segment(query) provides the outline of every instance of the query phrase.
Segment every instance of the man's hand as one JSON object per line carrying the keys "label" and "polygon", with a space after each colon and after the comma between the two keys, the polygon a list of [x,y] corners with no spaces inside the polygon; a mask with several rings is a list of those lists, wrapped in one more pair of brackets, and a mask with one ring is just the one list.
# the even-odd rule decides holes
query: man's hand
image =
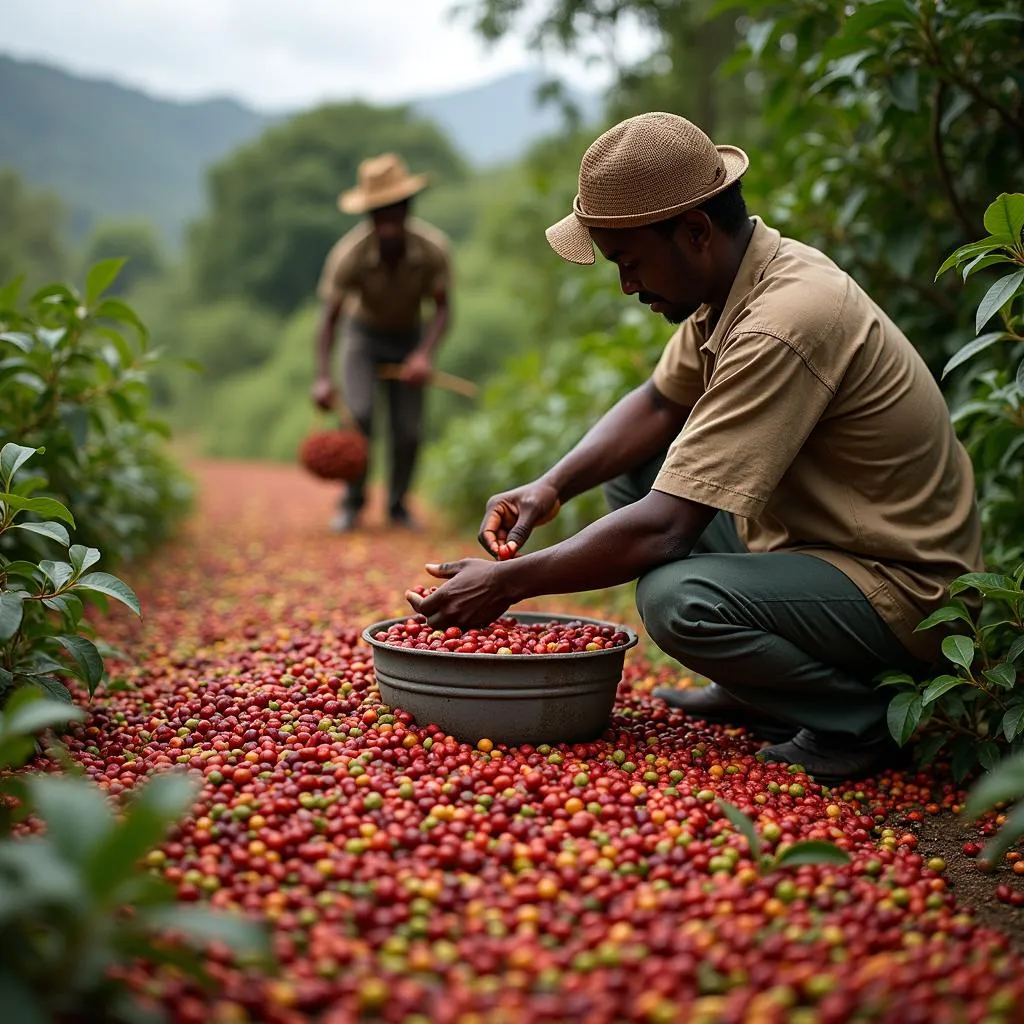
{"label": "man's hand", "polygon": [[452,563],[426,565],[426,570],[434,577],[448,581],[425,598],[411,590],[406,592],[405,597],[415,611],[425,616],[429,624],[435,628],[443,628],[454,625],[464,629],[483,627],[493,622],[505,613],[512,602],[503,584],[501,565],[482,559],[465,559]]}
{"label": "man's hand", "polygon": [[513,557],[528,539],[534,527],[542,525],[554,519],[561,507],[558,494],[555,487],[540,480],[490,498],[478,537],[480,544],[492,555],[500,560]]}
{"label": "man's hand", "polygon": [[432,369],[431,360],[427,355],[419,350],[415,350],[401,363],[401,372],[402,380],[408,383],[420,386],[424,385],[429,379]]}
{"label": "man's hand", "polygon": [[311,390],[311,396],[314,403],[321,409],[325,411],[329,411],[334,407],[336,399],[336,392],[330,377],[319,377],[315,380]]}

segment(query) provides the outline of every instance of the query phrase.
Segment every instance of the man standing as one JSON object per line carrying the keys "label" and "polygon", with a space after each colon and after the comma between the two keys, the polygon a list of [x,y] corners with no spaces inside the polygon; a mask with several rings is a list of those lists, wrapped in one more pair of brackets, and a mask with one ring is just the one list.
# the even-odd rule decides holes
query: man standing
{"label": "man standing", "polygon": [[637,604],[648,633],[661,649],[715,682],[704,690],[662,690],[656,694],[697,719],[745,726],[777,742],[763,750],[768,760],[800,764],[825,783],[865,776],[890,764],[894,750],[884,722],[889,693],[872,682],[886,667],[923,672],[938,657],[936,632],[914,633],[918,622],[942,603],[953,578],[983,566],[972,467],[953,431],[943,397],[919,355],[897,327],[851,278],[821,253],[749,216],[738,184],[749,163],[741,149],[714,145],[695,125],[673,114],[651,113],[625,120],[595,141],[583,157],[573,212],[546,232],[553,250],[574,263],[593,263],[595,246],[619,268],[621,289],[680,327],[670,339],[651,378],[608,411],[579,444],[540,479],[490,499],[479,539],[492,555],[516,554],[536,526],[556,515],[562,502],[603,483],[613,511],[578,534],[543,551],[496,562],[474,558],[426,568],[447,582],[425,599],[411,592],[406,598],[436,626],[486,624],[526,597],[604,588],[637,579]]}
{"label": "man standing", "polygon": [[[414,526],[405,503],[421,443],[424,391],[434,356],[450,322],[450,265],[447,236],[432,226],[409,216],[412,198],[427,185],[426,175],[411,175],[398,155],[385,154],[360,163],[357,186],[339,196],[339,209],[348,214],[366,214],[368,218],[341,238],[326,258],[318,290],[324,308],[316,346],[316,377],[312,390],[313,401],[324,410],[333,407],[336,397],[331,371],[332,354],[339,321],[343,321],[342,383],[346,404],[363,433],[370,439],[379,367],[388,364],[401,365],[401,379],[385,381],[390,431],[389,517],[393,526]],[[338,532],[353,530],[365,501],[365,477],[348,485],[331,528]],[[435,313],[424,329],[420,309],[426,299],[432,301]]]}

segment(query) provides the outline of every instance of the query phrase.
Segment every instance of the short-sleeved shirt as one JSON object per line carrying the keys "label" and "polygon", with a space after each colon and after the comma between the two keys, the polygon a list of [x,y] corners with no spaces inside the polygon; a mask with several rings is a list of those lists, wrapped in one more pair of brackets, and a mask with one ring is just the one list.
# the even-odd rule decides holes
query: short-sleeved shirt
{"label": "short-sleeved shirt", "polygon": [[383,262],[371,222],[363,221],[340,239],[327,256],[318,287],[318,295],[322,300],[340,302],[343,314],[377,329],[401,331],[412,329],[420,325],[422,302],[448,289],[450,280],[449,243],[444,233],[421,220],[408,218],[405,225],[407,250],[394,267]]}
{"label": "short-sleeved shirt", "polygon": [[920,621],[947,599],[946,587],[958,575],[983,568],[979,519],[971,461],[954,432],[944,398],[924,362],[902,332],[847,274],[818,250],[782,236],[755,217],[752,236],[720,316],[705,305],[683,323],[667,344],[652,379],[659,392],[691,410],[654,484],[654,489],[733,513],[741,539],[752,552],[799,551],[828,561],[849,576],[911,653],[927,660],[937,659],[941,632],[913,632]]}

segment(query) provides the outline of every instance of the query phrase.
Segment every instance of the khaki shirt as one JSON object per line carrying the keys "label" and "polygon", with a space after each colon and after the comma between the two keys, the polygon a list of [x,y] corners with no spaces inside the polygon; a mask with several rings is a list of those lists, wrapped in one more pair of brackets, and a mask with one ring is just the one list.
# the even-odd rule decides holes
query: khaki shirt
{"label": "khaki shirt", "polygon": [[709,306],[702,307],[670,338],[652,378],[665,397],[692,409],[654,484],[654,489],[733,513],[740,537],[752,552],[799,551],[831,562],[852,580],[911,652],[927,660],[937,659],[941,630],[914,631],[920,620],[947,600],[946,587],[958,575],[983,568],[972,465],[954,432],[943,396],[921,357],[897,327],[847,274],[819,251],[782,236],[755,217],[755,229],[717,323]]}
{"label": "khaki shirt", "polygon": [[318,295],[324,301],[340,302],[343,314],[374,327],[387,330],[408,330],[420,324],[422,301],[449,289],[450,269],[448,239],[442,232],[423,221],[409,217],[406,222],[406,252],[394,268],[383,262],[371,222],[363,221],[340,239],[327,256],[318,287]]}

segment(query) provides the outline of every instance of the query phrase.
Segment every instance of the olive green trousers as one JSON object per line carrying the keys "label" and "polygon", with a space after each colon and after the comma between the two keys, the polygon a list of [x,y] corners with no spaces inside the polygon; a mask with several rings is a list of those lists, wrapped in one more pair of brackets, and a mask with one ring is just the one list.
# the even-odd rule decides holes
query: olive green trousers
{"label": "olive green trousers", "polygon": [[[740,540],[731,514],[719,512],[703,533],[689,557],[656,568],[638,579],[636,598],[639,613],[654,644],[690,670],[711,679],[734,696],[799,728],[861,736],[882,729],[892,689],[877,689],[873,680],[888,668],[920,673],[928,667],[909,653],[853,582],[836,567],[812,555],[790,552],[751,553]],[[604,489],[611,510],[620,508],[647,495],[663,460],[663,454],[632,473],[611,481]]]}

